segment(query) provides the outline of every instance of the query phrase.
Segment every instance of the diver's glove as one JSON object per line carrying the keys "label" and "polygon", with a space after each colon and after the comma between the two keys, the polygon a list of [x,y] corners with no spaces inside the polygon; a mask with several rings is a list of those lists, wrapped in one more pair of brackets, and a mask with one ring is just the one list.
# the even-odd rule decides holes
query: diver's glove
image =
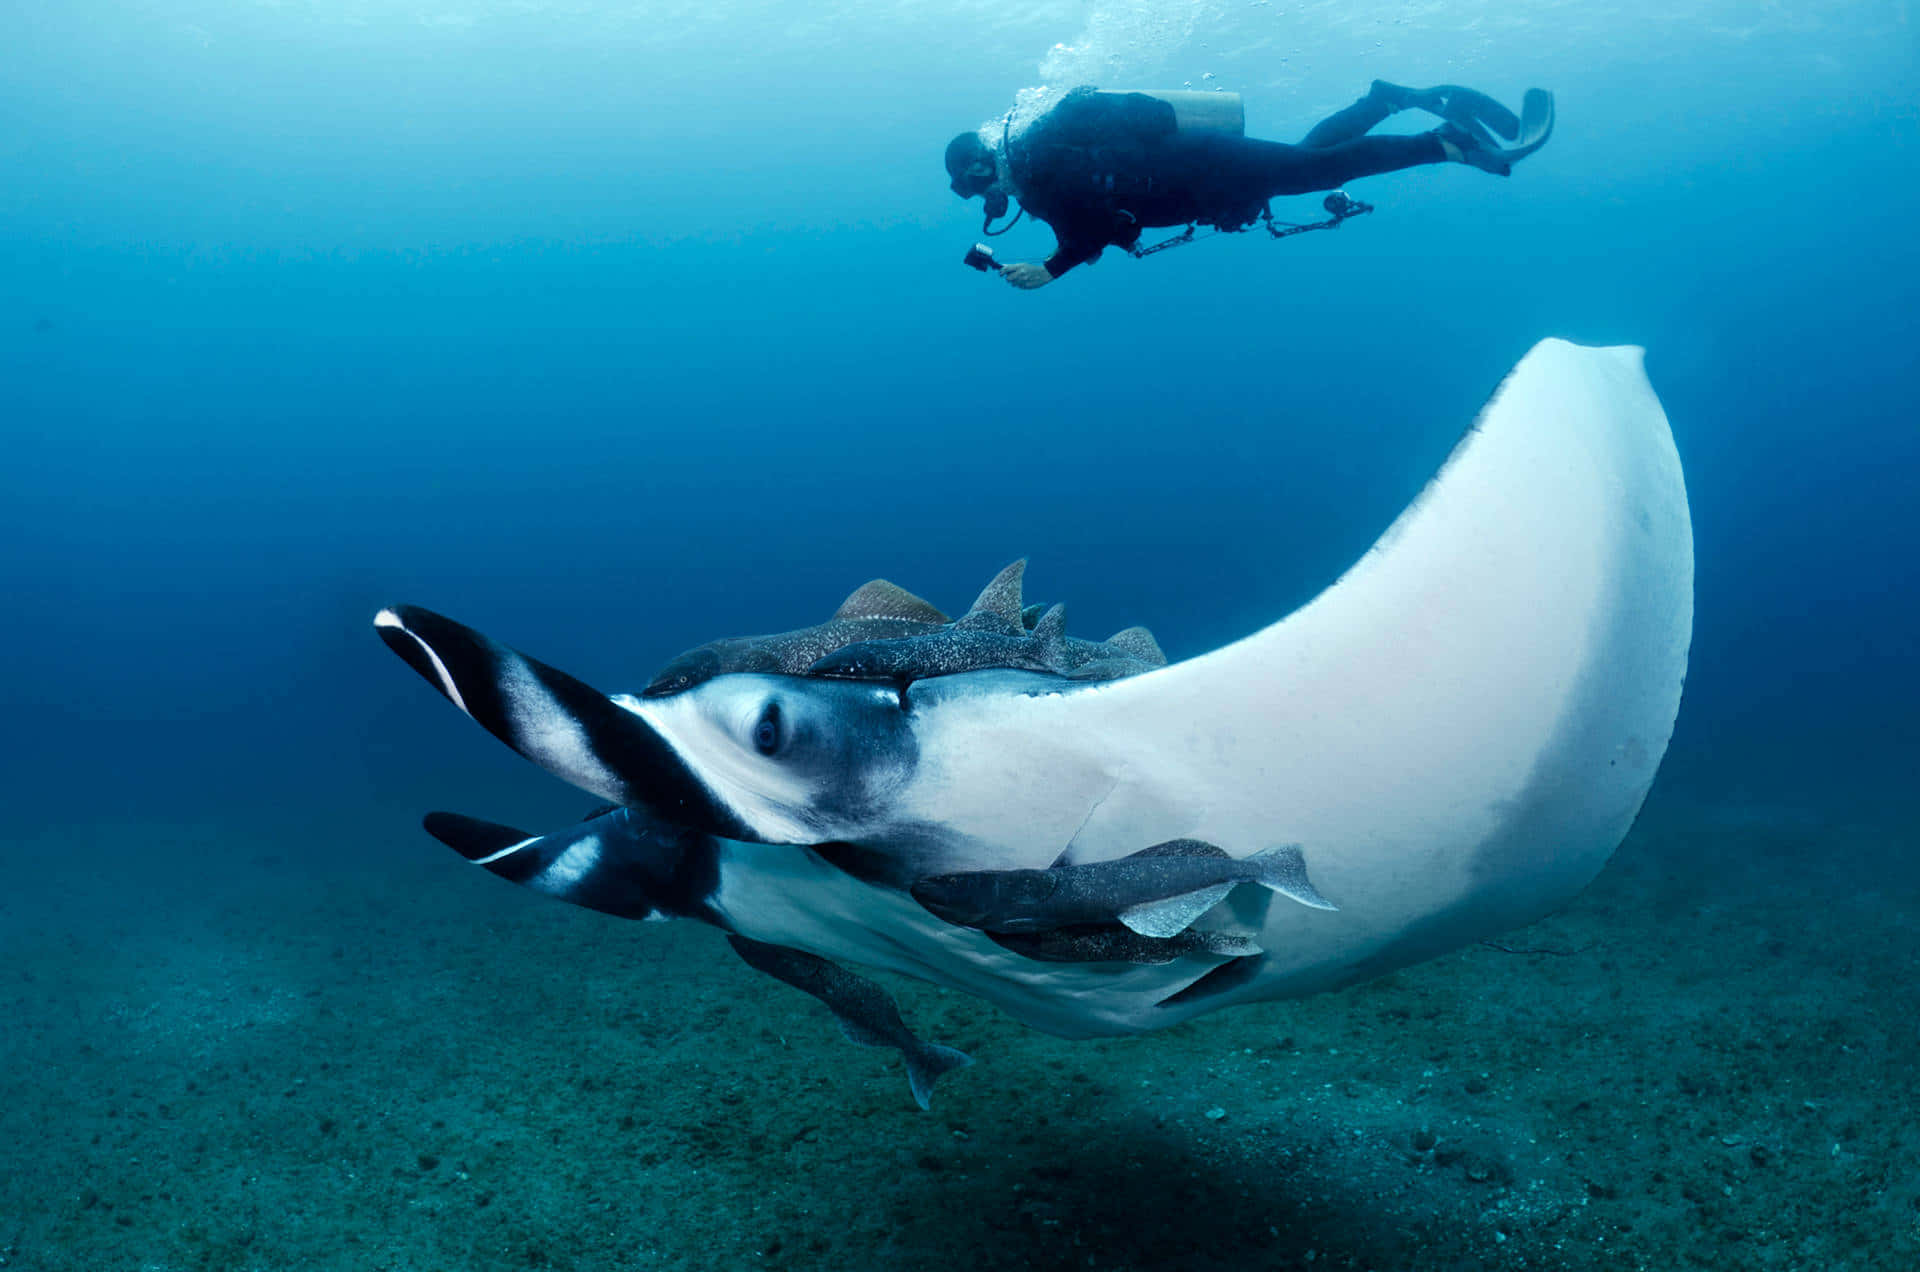
{"label": "diver's glove", "polygon": [[1001,276],[1011,285],[1022,290],[1031,290],[1044,286],[1055,278],[1044,264],[1033,262],[1015,262],[1004,265],[1000,271]]}

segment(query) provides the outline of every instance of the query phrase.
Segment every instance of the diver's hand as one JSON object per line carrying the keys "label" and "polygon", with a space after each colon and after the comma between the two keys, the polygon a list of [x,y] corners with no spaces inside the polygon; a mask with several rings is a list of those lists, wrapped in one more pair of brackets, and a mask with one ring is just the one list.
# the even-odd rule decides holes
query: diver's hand
{"label": "diver's hand", "polygon": [[1015,262],[1004,265],[999,273],[1010,285],[1023,290],[1030,290],[1040,288],[1053,280],[1053,276],[1043,264],[1032,262]]}

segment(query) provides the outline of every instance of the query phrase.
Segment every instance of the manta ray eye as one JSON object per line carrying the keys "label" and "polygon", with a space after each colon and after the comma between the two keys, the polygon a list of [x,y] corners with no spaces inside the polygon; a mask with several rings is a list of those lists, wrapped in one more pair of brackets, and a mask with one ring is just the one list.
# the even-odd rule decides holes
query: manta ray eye
{"label": "manta ray eye", "polygon": [[763,755],[771,756],[779,750],[782,737],[780,711],[777,703],[768,703],[752,732],[753,745]]}

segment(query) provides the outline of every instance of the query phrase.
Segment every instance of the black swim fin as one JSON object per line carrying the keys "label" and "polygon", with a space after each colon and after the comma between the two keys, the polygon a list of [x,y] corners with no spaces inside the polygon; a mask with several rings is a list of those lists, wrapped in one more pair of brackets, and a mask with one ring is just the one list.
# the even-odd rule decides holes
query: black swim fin
{"label": "black swim fin", "polygon": [[1493,144],[1495,136],[1513,142],[1520,134],[1521,122],[1509,108],[1487,94],[1459,85],[1439,85],[1423,89],[1410,88],[1375,79],[1368,95],[1397,111],[1411,109],[1423,110],[1478,136]]}
{"label": "black swim fin", "polygon": [[1512,164],[1540,149],[1551,137],[1555,121],[1554,100],[1551,93],[1540,89],[1529,89],[1525,96],[1515,144],[1506,148],[1495,144],[1482,128],[1470,128],[1451,121],[1433,132],[1447,149],[1449,159],[1476,167],[1495,175],[1510,175]]}
{"label": "black swim fin", "polygon": [[1460,86],[1444,85],[1428,91],[1440,95],[1439,108],[1433,112],[1449,122],[1467,128],[1489,131],[1508,141],[1515,141],[1520,134],[1521,122],[1510,109],[1488,95]]}
{"label": "black swim fin", "polygon": [[1505,149],[1504,153],[1510,163],[1530,155],[1542,147],[1551,137],[1555,121],[1555,105],[1553,95],[1546,90],[1536,88],[1527,90],[1524,97],[1519,131],[1516,144]]}

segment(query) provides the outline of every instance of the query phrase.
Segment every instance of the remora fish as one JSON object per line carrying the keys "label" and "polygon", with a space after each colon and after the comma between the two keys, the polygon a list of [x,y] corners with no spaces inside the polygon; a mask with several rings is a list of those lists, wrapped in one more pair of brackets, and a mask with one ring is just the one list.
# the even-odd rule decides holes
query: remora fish
{"label": "remora fish", "polygon": [[1139,935],[1166,939],[1178,935],[1242,883],[1255,883],[1316,910],[1338,909],[1309,883],[1300,846],[1283,844],[1238,861],[1215,845],[1179,838],[1113,861],[1036,870],[988,871],[937,875],[912,884],[911,895],[931,912],[951,923],[994,933],[1029,933],[1118,922]]}
{"label": "remora fish", "polygon": [[944,1074],[972,1063],[965,1052],[920,1040],[905,1024],[891,995],[877,983],[812,954],[739,935],[727,910],[727,878],[734,869],[724,841],[655,820],[634,809],[616,807],[599,811],[564,831],[542,837],[459,814],[435,812],[423,819],[429,833],[487,871],[548,896],[622,918],[649,920],[691,918],[728,931],[730,945],[748,965],[816,998],[829,1008],[846,1038],[862,1045],[889,1047],[899,1051],[907,1067],[911,1094],[922,1109],[928,1108],[934,1083]]}
{"label": "remora fish", "polygon": [[[387,642],[471,715],[548,770],[619,803],[642,803],[664,819],[764,849],[740,850],[731,905],[754,919],[756,939],[925,977],[988,998],[1026,1022],[1070,1037],[1151,1029],[1234,1003],[1305,994],[1371,977],[1539,917],[1587,884],[1625,834],[1649,788],[1671,732],[1685,672],[1692,613],[1692,543],[1684,483],[1668,423],[1632,349],[1594,350],[1546,340],[1519,364],[1425,490],[1348,574],[1288,618],[1209,654],[1122,680],[1084,685],[1032,672],[989,670],[890,684],[732,673],[662,697],[612,699],[424,610],[392,609],[377,620]],[[927,875],[1106,862],[1171,839],[1312,845],[1314,882],[1342,906],[1336,913],[1230,897],[1218,927],[1262,946],[1260,957],[1125,968],[1038,964],[929,914],[902,890]]]}
{"label": "remora fish", "polygon": [[906,1063],[912,1095],[922,1109],[928,1109],[934,1083],[944,1074],[971,1064],[971,1057],[956,1049],[922,1041],[906,1027],[891,996],[875,983],[814,955],[733,935],[728,942],[750,966],[799,989],[826,1004],[849,1040],[864,1046],[888,1047],[899,1051]]}
{"label": "remora fish", "polygon": [[1032,960],[1060,963],[1116,963],[1134,965],[1163,965],[1194,956],[1235,959],[1251,958],[1263,952],[1249,937],[1191,928],[1169,938],[1146,937],[1118,926],[1063,929],[1036,933],[992,933],[990,938],[1002,948]]}

